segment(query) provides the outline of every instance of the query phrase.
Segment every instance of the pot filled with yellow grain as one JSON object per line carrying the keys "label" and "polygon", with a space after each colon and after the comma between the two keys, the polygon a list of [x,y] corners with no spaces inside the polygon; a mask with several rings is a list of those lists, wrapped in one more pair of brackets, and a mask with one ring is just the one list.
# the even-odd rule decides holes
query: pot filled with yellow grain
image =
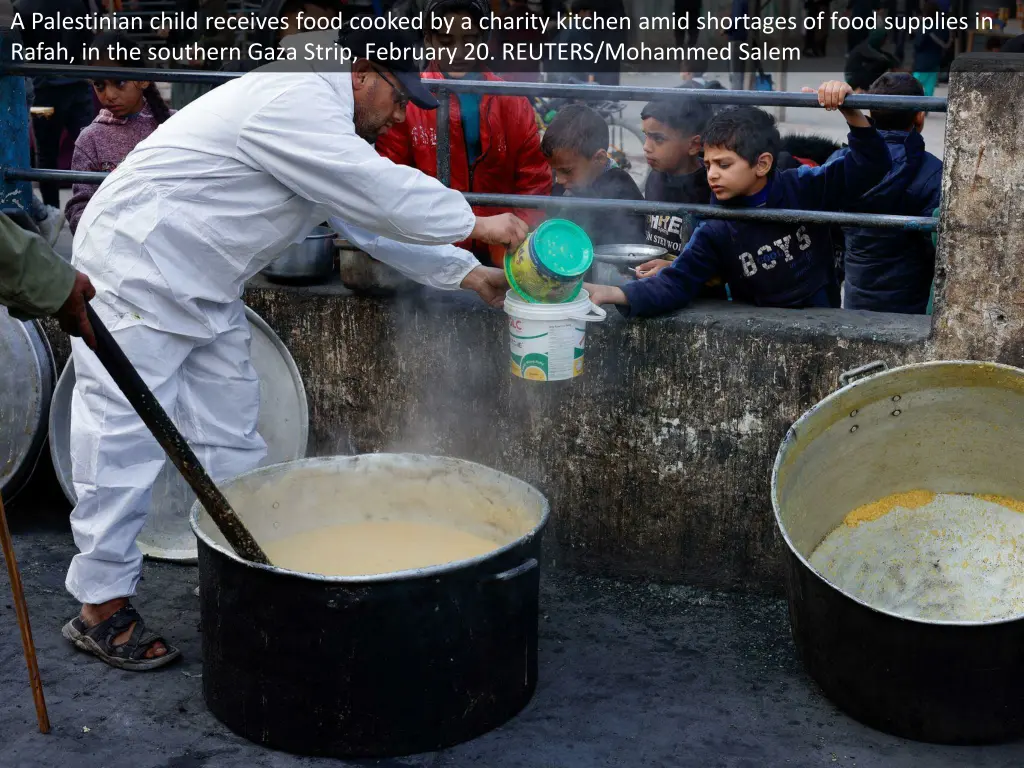
{"label": "pot filled with yellow grain", "polygon": [[879,361],[840,377],[841,388],[808,411],[790,428],[779,451],[772,475],[772,504],[786,548],[787,593],[794,641],[808,671],[829,698],[850,715],[875,728],[916,740],[966,744],[1003,741],[1024,737],[1024,371],[1009,366],[977,361],[938,361],[888,369]]}

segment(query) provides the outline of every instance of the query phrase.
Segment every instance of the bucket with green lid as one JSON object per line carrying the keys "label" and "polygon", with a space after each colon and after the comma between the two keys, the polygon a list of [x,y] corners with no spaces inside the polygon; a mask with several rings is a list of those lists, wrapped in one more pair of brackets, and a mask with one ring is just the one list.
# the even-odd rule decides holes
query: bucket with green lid
{"label": "bucket with green lid", "polygon": [[574,301],[582,289],[584,275],[591,266],[594,254],[593,246],[585,231],[577,225],[569,221],[560,219],[551,219],[544,222],[520,244],[516,250],[505,255],[504,266],[506,276],[512,289],[527,302],[552,304]]}

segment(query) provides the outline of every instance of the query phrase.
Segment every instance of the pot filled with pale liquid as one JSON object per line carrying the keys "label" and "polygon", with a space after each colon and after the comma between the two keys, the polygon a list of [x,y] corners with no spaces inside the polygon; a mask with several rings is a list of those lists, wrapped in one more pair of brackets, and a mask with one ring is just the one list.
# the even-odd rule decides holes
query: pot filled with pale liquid
{"label": "pot filled with pale liquid", "polygon": [[373,454],[309,459],[261,468],[223,483],[222,491],[274,565],[259,565],[239,558],[198,503],[191,510],[191,524],[198,540],[205,699],[213,714],[235,732],[258,743],[295,753],[341,757],[383,757],[433,751],[473,738],[509,720],[529,702],[537,682],[537,632],[541,535],[550,513],[545,497],[530,485],[497,471],[464,460],[409,454]]}
{"label": "pot filled with pale liquid", "polygon": [[786,551],[787,590],[794,642],[812,677],[838,706],[862,722],[897,735],[930,742],[972,744],[1018,739],[1024,736],[1024,371],[1004,365],[971,361],[935,361],[886,370],[881,363],[867,367],[882,371],[845,386],[810,409],[791,427],[779,451],[772,479],[772,501]]}

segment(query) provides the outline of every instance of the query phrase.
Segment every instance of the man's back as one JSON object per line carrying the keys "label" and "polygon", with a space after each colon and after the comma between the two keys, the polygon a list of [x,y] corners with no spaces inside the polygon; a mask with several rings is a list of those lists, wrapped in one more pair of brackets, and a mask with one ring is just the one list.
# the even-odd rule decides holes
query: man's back
{"label": "man's back", "polygon": [[[901,230],[851,228],[846,230],[846,265],[845,308],[921,315],[926,311],[931,284],[934,276],[935,251],[928,234]],[[881,131],[893,161],[892,169],[882,182],[863,196],[854,209],[865,212],[929,217],[940,202],[942,161],[925,151],[923,137],[916,131]]]}

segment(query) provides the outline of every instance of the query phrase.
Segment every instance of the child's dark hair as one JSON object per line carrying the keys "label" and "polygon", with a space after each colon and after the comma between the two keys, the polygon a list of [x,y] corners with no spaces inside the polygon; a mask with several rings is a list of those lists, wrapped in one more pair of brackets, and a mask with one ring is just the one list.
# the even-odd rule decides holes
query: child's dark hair
{"label": "child's dark hair", "polygon": [[749,106],[738,106],[724,109],[710,120],[703,134],[703,143],[705,148],[720,147],[734,152],[751,165],[755,164],[762,153],[770,153],[774,158],[778,158],[781,146],[781,139],[773,116],[761,109]]}
{"label": "child's dark hair", "polygon": [[[152,67],[152,65],[140,43],[121,31],[107,31],[98,34],[90,45],[99,50],[101,62],[117,64],[124,64],[142,68]],[[170,116],[170,110],[153,81],[143,91],[143,95],[157,124],[165,122]],[[110,47],[120,46],[112,56]]]}
{"label": "child's dark hair", "polygon": [[424,25],[431,24],[432,17],[441,16],[448,14],[468,14],[479,21],[490,13],[490,7],[485,0],[428,0],[424,9]]}
{"label": "child's dark hair", "polygon": [[549,158],[559,149],[568,150],[590,159],[600,150],[607,150],[609,143],[609,129],[603,118],[593,108],[580,104],[570,104],[560,109],[545,131],[541,144],[541,149],[544,155]]}
{"label": "child's dark hair", "polygon": [[[910,74],[891,72],[883,75],[874,81],[869,90],[870,94],[890,95],[923,96],[925,92],[920,82]],[[871,109],[870,114],[876,128],[880,130],[908,131],[912,129],[917,111],[909,110]]]}
{"label": "child's dark hair", "polygon": [[711,110],[704,104],[692,98],[685,98],[669,99],[665,98],[649,102],[643,109],[641,113],[641,120],[653,119],[678,131],[683,135],[687,137],[702,135],[708,122],[711,118]]}

